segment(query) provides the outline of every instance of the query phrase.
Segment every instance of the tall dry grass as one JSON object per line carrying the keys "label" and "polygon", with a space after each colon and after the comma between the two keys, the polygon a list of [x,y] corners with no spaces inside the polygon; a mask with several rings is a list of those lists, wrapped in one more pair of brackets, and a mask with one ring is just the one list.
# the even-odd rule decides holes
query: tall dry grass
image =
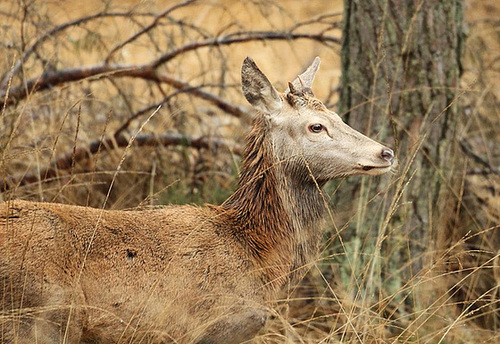
{"label": "tall dry grass", "polygon": [[[335,108],[339,70],[341,1],[304,2],[300,1],[219,1],[190,3],[174,9],[175,2],[120,2],[92,0],[83,6],[77,1],[7,1],[0,3],[2,53],[0,63],[2,105],[0,115],[0,199],[7,200],[17,198],[119,209],[170,203],[221,203],[235,187],[243,138],[251,123],[251,114],[239,90],[239,66],[245,55],[251,55],[281,89],[316,54],[324,60],[314,91],[330,108]],[[499,136],[500,8],[494,1],[468,1],[466,11],[469,34],[464,62],[463,88],[469,90],[462,99],[467,116],[461,143],[468,157],[458,200],[463,206],[441,215],[456,217],[456,227],[447,229],[426,253],[434,258],[408,281],[401,278],[400,271],[387,269],[387,265],[405,267],[413,262],[390,263],[387,253],[412,240],[388,225],[392,213],[379,210],[375,219],[367,219],[364,210],[374,205],[372,198],[361,197],[352,213],[337,213],[333,205],[327,215],[327,225],[336,236],[325,238],[323,255],[309,267],[304,281],[287,291],[274,307],[267,329],[256,341],[260,343],[491,343],[499,341],[500,262],[498,140]],[[385,178],[386,191],[404,192],[401,174],[411,175],[411,169]],[[177,55],[144,74],[130,72],[138,65],[143,66],[174,51]],[[51,79],[52,73],[80,69],[79,78]],[[374,222],[379,231],[374,241],[362,233]],[[246,38],[232,44],[214,44],[213,38]],[[397,237],[398,247],[383,247],[385,236]],[[344,180],[326,189],[327,198],[350,180]],[[384,193],[378,195],[390,208],[399,204]],[[353,220],[359,229],[355,234],[346,229]],[[44,85],[43,91],[29,88],[36,82]],[[272,33],[287,33],[281,37],[272,38]],[[96,66],[104,66],[99,72],[91,69]],[[304,35],[300,38],[290,38],[291,34]],[[267,35],[264,41],[257,35]],[[201,47],[200,42],[212,42]]]}

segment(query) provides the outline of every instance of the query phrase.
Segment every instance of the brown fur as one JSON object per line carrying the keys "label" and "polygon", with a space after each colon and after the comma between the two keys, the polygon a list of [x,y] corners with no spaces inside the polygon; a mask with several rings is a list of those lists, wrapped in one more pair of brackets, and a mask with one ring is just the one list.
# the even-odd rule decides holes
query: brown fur
{"label": "brown fur", "polygon": [[[384,147],[349,128],[309,94],[319,59],[292,85],[287,95],[280,95],[251,60],[246,59],[242,69],[244,95],[262,114],[258,115],[248,139],[238,188],[231,197],[220,206],[174,206],[138,211],[109,211],[69,205],[15,201],[0,204],[0,298],[2,306],[0,317],[0,343],[62,343],[174,342],[189,343],[237,343],[253,338],[264,325],[267,317],[266,308],[282,287],[292,279],[299,277],[302,270],[316,255],[321,234],[320,225],[324,203],[319,189],[326,181],[340,175],[365,173],[362,167],[370,165],[370,174],[384,173],[392,162],[380,156]],[[332,161],[330,144],[339,145],[329,138],[328,129],[364,145],[360,154],[353,148],[347,149],[345,161]],[[308,131],[310,121],[324,123],[325,132],[315,134]]]}
{"label": "brown fur", "polygon": [[[262,284],[254,271],[250,258],[231,234],[227,216],[220,216],[221,210],[215,207],[205,208],[189,206],[169,207],[155,210],[133,211],[108,211],[65,205],[15,201],[0,207],[2,223],[1,251],[9,253],[0,257],[4,307],[4,311],[27,313],[19,322],[29,321],[30,317],[43,319],[38,326],[44,333],[50,322],[57,324],[57,335],[62,338],[68,319],[68,306],[73,305],[73,313],[70,321],[70,332],[75,339],[82,335],[81,341],[96,337],[103,343],[114,343],[119,338],[128,339],[132,336],[138,340],[148,332],[160,331],[161,337],[192,341],[206,324],[250,299],[257,299],[261,302],[252,306],[258,307],[264,301],[262,289],[250,287]],[[32,326],[26,329],[20,323],[19,338],[29,337]],[[226,305],[229,309],[207,313],[203,309]],[[56,312],[43,313],[43,307],[56,307]],[[236,272],[242,272],[238,279],[227,279]]]}

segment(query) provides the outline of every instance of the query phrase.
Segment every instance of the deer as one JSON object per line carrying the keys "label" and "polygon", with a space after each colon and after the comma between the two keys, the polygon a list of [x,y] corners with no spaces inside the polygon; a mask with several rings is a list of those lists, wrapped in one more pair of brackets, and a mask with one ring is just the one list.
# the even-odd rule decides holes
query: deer
{"label": "deer", "polygon": [[299,281],[303,270],[319,255],[324,213],[327,206],[322,190],[328,180],[355,175],[380,175],[390,171],[395,159],[393,151],[345,124],[339,115],[329,110],[313,93],[311,87],[320,63],[319,57],[280,94],[250,57],[241,64],[242,92],[256,112],[243,154],[238,186],[232,195],[220,205],[174,205],[132,210],[107,210],[71,205],[11,200],[0,205],[0,343],[200,343],[239,343],[252,340],[264,329],[272,305],[287,284]]}

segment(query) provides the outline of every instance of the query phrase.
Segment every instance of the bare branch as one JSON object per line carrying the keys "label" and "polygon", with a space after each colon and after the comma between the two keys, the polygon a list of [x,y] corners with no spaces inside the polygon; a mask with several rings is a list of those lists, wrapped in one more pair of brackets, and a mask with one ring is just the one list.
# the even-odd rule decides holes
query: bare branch
{"label": "bare branch", "polygon": [[[75,163],[88,159],[92,156],[101,152],[129,146],[129,139],[122,135],[115,137],[92,141],[85,147],[76,147],[53,162],[50,167],[39,171],[31,171],[23,175],[13,176],[8,177],[0,187],[0,193],[20,186],[49,180],[59,177],[60,171],[71,170]],[[139,147],[178,146],[191,147],[197,149],[210,149],[215,150],[221,148],[229,149],[234,154],[241,155],[243,150],[241,146],[231,141],[226,140],[222,138],[213,138],[204,136],[198,137],[193,137],[176,133],[166,133],[162,134],[141,134],[136,137],[132,146]]]}
{"label": "bare branch", "polygon": [[248,32],[238,32],[224,36],[215,37],[196,42],[192,42],[178,48],[150,63],[151,67],[156,68],[183,53],[205,47],[220,46],[253,41],[282,40],[290,40],[307,39],[317,41],[323,43],[330,43],[341,44],[341,40],[336,37],[320,34],[294,33],[287,31],[280,32],[274,31],[252,31]]}
{"label": "bare branch", "polygon": [[481,156],[475,152],[471,145],[467,140],[463,139],[459,141],[460,146],[462,151],[471,157],[472,157],[475,162],[480,164],[484,166],[487,169],[493,172],[495,172],[495,167],[491,165],[487,159],[487,158]]}
{"label": "bare branch", "polygon": [[[202,85],[195,87],[184,88],[165,96],[161,101],[154,104],[151,104],[143,108],[129,116],[123,124],[115,131],[114,136],[116,137],[121,135],[129,126],[133,121],[137,119],[141,116],[146,114],[152,111],[162,105],[166,103],[171,99],[176,96],[183,93],[191,93],[196,90],[200,90],[205,87],[212,86],[213,85]],[[221,85],[216,85],[219,86]]]}
{"label": "bare branch", "polygon": [[[149,63],[138,65],[109,65],[105,64],[87,67],[73,68],[45,73],[38,77],[29,80],[25,83],[12,87],[6,104],[4,100],[0,100],[0,106],[11,105],[33,93],[64,83],[77,81],[88,78],[107,75],[115,77],[136,77],[154,81],[166,83],[178,89],[192,87],[185,82],[166,75],[160,75],[155,71],[158,67],[183,53],[204,47],[228,45],[253,41],[309,39],[324,43],[329,42],[340,44],[340,39],[322,34],[305,34],[285,32],[258,31],[256,32],[239,32],[220,37],[211,38],[187,44]],[[199,89],[193,89],[192,94],[211,102],[223,110],[237,116],[242,116],[246,111],[227,103],[215,95]],[[5,98],[6,90],[0,93],[0,98]]]}
{"label": "bare branch", "polygon": [[[341,23],[341,19],[343,12],[336,12],[332,13],[328,13],[319,15],[309,20],[297,23],[289,29],[290,33],[304,26],[308,25],[321,23],[327,25],[328,25],[332,28],[339,28]],[[327,20],[334,17],[339,17],[339,21],[331,22]]]}
{"label": "bare branch", "polygon": [[77,68],[72,68],[44,74],[37,78],[28,80],[25,84],[11,87],[8,99],[4,93],[0,93],[0,107],[7,106],[25,98],[30,94],[66,83],[84,80],[84,79],[106,77],[110,76],[117,77],[130,77],[143,79],[167,84],[177,89],[190,89],[190,94],[208,101],[227,113],[237,117],[244,117],[249,113],[244,107],[231,104],[218,96],[207,91],[192,86],[186,82],[165,74],[161,75],[149,65],[99,65]]}
{"label": "bare branch", "polygon": [[467,170],[467,175],[486,175],[495,174],[500,175],[500,168],[496,167],[492,167],[490,168],[472,168]]}
{"label": "bare branch", "polygon": [[[75,20],[59,25],[44,34],[39,38],[30,46],[25,50],[23,55],[15,64],[13,68],[6,73],[2,78],[0,85],[0,89],[5,89],[7,83],[10,78],[18,73],[22,65],[35,51],[40,45],[50,38],[52,38],[59,33],[71,27],[78,26],[85,23],[99,18],[112,17],[129,17],[133,14],[130,12],[101,12],[95,14],[75,19]],[[150,15],[148,14],[135,14],[138,15]]]}

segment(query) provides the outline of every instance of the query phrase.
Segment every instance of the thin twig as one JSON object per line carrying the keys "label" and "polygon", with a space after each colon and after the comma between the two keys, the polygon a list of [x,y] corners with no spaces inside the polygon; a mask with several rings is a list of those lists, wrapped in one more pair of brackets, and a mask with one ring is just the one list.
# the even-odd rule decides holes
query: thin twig
{"label": "thin twig", "polygon": [[468,142],[464,139],[463,139],[458,142],[463,152],[473,158],[474,161],[482,165],[488,170],[494,173],[498,173],[500,169],[493,166],[492,166],[486,158],[479,155],[475,152],[469,142]]}
{"label": "thin twig", "polygon": [[159,21],[175,10],[186,6],[196,1],[197,0],[187,0],[183,2],[172,6],[156,16],[151,24],[150,24],[126,40],[121,42],[112,49],[108,54],[104,61],[105,64],[108,64],[110,60],[115,53],[126,45],[134,41],[141,36],[146,33],[153,29],[157,26]]}
{"label": "thin twig", "polygon": [[[57,26],[52,29],[44,34],[39,38],[30,46],[25,50],[21,58],[15,63],[14,67],[10,70],[2,77],[2,81],[0,83],[0,89],[4,89],[9,79],[16,75],[19,71],[22,65],[35,51],[39,46],[50,38],[54,38],[57,34],[69,28],[80,25],[85,23],[99,18],[112,17],[129,17],[133,14],[129,12],[102,12],[95,14],[79,18],[74,20]],[[138,14],[137,13],[134,15],[152,15],[142,13]]]}

